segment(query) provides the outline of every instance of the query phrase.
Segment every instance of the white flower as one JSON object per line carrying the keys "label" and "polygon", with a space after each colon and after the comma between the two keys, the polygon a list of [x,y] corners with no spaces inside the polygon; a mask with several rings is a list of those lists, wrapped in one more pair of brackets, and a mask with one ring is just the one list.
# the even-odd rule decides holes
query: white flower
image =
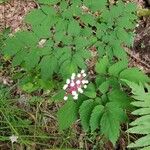
{"label": "white flower", "polygon": [[82,80],[82,84],[88,84],[90,82],[87,80]]}
{"label": "white flower", "polygon": [[76,96],[75,95],[78,93],[76,91],[72,91],[72,95]]}
{"label": "white flower", "polygon": [[80,78],[81,76],[81,74],[78,74],[77,77]]}
{"label": "white flower", "polygon": [[64,96],[64,97],[65,102],[68,98],[67,96]]}
{"label": "white flower", "polygon": [[73,73],[72,74],[71,79],[74,80],[75,79],[75,75],[77,74]]}
{"label": "white flower", "polygon": [[64,90],[66,90],[68,86],[66,83],[63,87]]}
{"label": "white flower", "polygon": [[82,80],[82,84],[85,84],[86,82],[86,80]]}
{"label": "white flower", "polygon": [[87,80],[85,80],[85,83],[88,84],[90,82]]}
{"label": "white flower", "polygon": [[77,84],[79,85],[81,82],[80,80],[77,80],[76,83]]}
{"label": "white flower", "polygon": [[74,95],[73,99],[77,100],[78,98],[78,94]]}
{"label": "white flower", "polygon": [[86,77],[86,75],[87,74],[83,73],[83,77]]}
{"label": "white flower", "polygon": [[82,75],[84,72],[85,74],[85,70],[81,70]]}
{"label": "white flower", "polygon": [[87,87],[87,85],[84,85],[85,90]]}
{"label": "white flower", "polygon": [[71,87],[75,86],[75,83],[73,81],[70,85]]}
{"label": "white flower", "polygon": [[70,79],[67,79],[66,82],[68,85],[70,83]]}
{"label": "white flower", "polygon": [[80,88],[78,88],[78,91],[81,93],[83,93],[83,90]]}
{"label": "white flower", "polygon": [[18,136],[13,135],[8,138],[10,139],[12,143],[17,142]]}

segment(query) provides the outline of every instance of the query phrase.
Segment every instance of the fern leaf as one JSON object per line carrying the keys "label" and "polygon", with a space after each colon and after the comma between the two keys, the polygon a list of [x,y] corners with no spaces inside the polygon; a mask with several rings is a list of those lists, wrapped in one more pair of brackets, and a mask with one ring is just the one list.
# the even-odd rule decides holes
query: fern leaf
{"label": "fern leaf", "polygon": [[137,68],[128,68],[124,70],[120,73],[120,79],[124,79],[137,83],[141,82],[142,83],[150,82],[150,78],[149,78],[142,72]]}
{"label": "fern leaf", "polygon": [[128,148],[143,147],[150,146],[150,134],[147,135],[141,138],[136,141],[134,142],[136,143],[132,143],[128,145]]}
{"label": "fern leaf", "polygon": [[139,107],[137,110],[133,111],[133,114],[137,115],[141,115],[136,120],[130,123],[130,125],[134,127],[132,127],[127,130],[129,133],[144,134],[146,135],[141,138],[140,138],[133,143],[129,144],[128,148],[129,147],[130,148],[145,147],[142,149],[147,149],[147,145],[149,148],[150,144],[150,126],[149,128],[150,120],[150,100],[149,102],[150,98],[149,87],[150,86],[146,85],[147,90],[146,92],[142,84],[136,84],[128,81],[124,81],[132,88],[132,93],[136,95],[132,96],[134,97],[136,101],[131,103],[133,105]]}

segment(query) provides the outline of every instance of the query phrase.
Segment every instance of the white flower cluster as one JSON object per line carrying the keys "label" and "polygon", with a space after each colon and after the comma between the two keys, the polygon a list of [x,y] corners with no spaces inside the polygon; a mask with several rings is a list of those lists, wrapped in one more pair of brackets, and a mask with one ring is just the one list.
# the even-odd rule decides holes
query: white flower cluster
{"label": "white flower cluster", "polygon": [[13,135],[8,138],[10,139],[12,143],[17,142],[18,138],[18,136]]}
{"label": "white flower cluster", "polygon": [[76,75],[75,73],[72,74],[71,79],[67,79],[66,82],[66,83],[63,87],[63,88],[66,92],[65,97],[64,95],[64,100],[67,100],[68,99],[68,95],[71,94],[75,100],[78,99],[78,95],[79,93],[83,93],[83,89],[81,89],[84,88],[84,89],[88,87],[87,86],[86,84],[90,83],[89,82],[88,80],[85,80],[86,74],[84,70],[80,70],[82,71]]}

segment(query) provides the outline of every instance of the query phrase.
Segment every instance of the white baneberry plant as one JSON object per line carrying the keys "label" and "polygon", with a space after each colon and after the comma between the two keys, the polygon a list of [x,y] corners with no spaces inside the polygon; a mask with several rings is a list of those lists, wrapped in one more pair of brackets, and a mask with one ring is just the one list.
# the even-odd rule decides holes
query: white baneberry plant
{"label": "white baneberry plant", "polygon": [[[71,79],[67,79],[66,83],[64,86],[65,93],[64,100],[66,100],[64,106],[62,106],[58,112],[58,121],[60,129],[63,130],[69,128],[76,120],[80,119],[81,124],[84,131],[88,133],[89,132],[99,134],[99,136],[104,135],[104,139],[110,140],[114,145],[119,137],[121,128],[121,124],[127,122],[127,116],[126,111],[130,111],[134,108],[130,104],[133,100],[126,91],[126,88],[123,80],[131,81],[136,83],[139,82],[143,83],[150,82],[150,79],[143,73],[138,69],[134,67],[132,68],[128,68],[128,63],[125,59],[117,62],[113,62],[109,61],[108,57],[106,55],[101,59],[99,59],[95,67],[96,74],[96,78],[87,85],[88,81],[84,79],[85,74],[82,70],[78,75],[72,74]],[[83,92],[83,87],[86,85],[87,87]],[[77,102],[73,99],[78,99]],[[82,83],[87,83],[83,85]]]}

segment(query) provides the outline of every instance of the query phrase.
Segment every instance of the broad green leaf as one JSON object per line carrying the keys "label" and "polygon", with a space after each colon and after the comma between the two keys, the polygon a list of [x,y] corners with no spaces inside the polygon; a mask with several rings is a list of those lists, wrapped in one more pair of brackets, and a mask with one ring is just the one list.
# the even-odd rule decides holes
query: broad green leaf
{"label": "broad green leaf", "polygon": [[96,21],[94,17],[90,14],[84,14],[81,16],[81,20],[88,26],[89,25],[93,25],[93,27],[96,23]]}
{"label": "broad green leaf", "polygon": [[96,86],[99,87],[106,79],[106,77],[97,75],[96,78]]}
{"label": "broad green leaf", "polygon": [[84,37],[79,36],[75,37],[74,42],[75,46],[76,44],[76,49],[83,49],[88,46],[89,46],[89,40]]}
{"label": "broad green leaf", "polygon": [[40,25],[34,25],[33,27],[32,25],[32,30],[35,34],[35,36],[36,34],[39,39],[45,38],[49,38],[51,34],[50,30],[50,26]]}
{"label": "broad green leaf", "polygon": [[90,98],[95,98],[96,96],[96,91],[95,87],[93,83],[90,83],[87,88],[84,92],[84,96],[85,95]]}
{"label": "broad green leaf", "polygon": [[5,44],[6,42],[5,46],[6,45],[2,50],[2,53],[8,56],[13,56],[20,51],[21,51],[24,46],[25,45],[21,42],[18,42],[18,39],[15,37],[11,38],[6,39]]}
{"label": "broad green leaf", "polygon": [[130,104],[132,99],[130,97],[129,98],[127,94],[119,89],[116,89],[112,90],[110,93],[109,91],[108,97],[111,102],[115,102],[118,106],[124,109],[128,109],[131,108]]}
{"label": "broad green leaf", "polygon": [[141,83],[139,82],[143,83],[150,82],[150,78],[147,77],[149,76],[147,76],[141,71],[137,68],[128,68],[124,70],[120,73],[119,77],[120,75],[120,79],[124,79],[137,83]]}
{"label": "broad green leaf", "polygon": [[40,58],[36,49],[34,51],[34,49],[30,51],[26,56],[24,60],[25,60],[25,67],[29,70],[33,69],[34,67],[38,66],[38,64],[40,60]]}
{"label": "broad green leaf", "polygon": [[25,46],[22,48],[33,47],[37,46],[39,38],[38,40],[38,38],[34,33],[27,31],[19,31],[21,32],[17,32],[15,35],[15,36],[18,40],[19,41],[18,44],[19,42],[23,44]]}
{"label": "broad green leaf", "polygon": [[78,53],[77,53],[73,56],[73,60],[76,65],[81,69],[85,69],[86,67],[85,62],[82,56]]}
{"label": "broad green leaf", "polygon": [[[115,113],[117,112],[111,110],[113,106],[109,105],[104,109],[106,109],[101,119],[100,123],[101,129],[101,133],[113,143],[114,146],[119,137],[120,129],[120,120],[116,117],[119,115]],[[114,107],[113,109],[115,109]]]}
{"label": "broad green leaf", "polygon": [[65,93],[65,91],[63,90],[61,90],[53,96],[53,98],[55,101],[59,101],[63,100]]}
{"label": "broad green leaf", "polygon": [[41,4],[49,4],[47,5],[55,4],[60,1],[58,0],[39,0],[37,1]]}
{"label": "broad green leaf", "polygon": [[104,56],[101,60],[100,58],[96,65],[95,69],[97,73],[102,74],[106,74],[107,73],[107,69],[109,65],[109,61],[107,56]]}
{"label": "broad green leaf", "polygon": [[105,80],[107,81],[103,80],[105,81],[98,87],[99,91],[104,94],[107,92],[108,92],[108,91],[110,84],[109,80]]}
{"label": "broad green leaf", "polygon": [[107,0],[103,0],[97,1],[99,0],[84,0],[85,5],[86,5],[92,9],[94,11],[100,11],[105,8],[105,7],[107,4]]}
{"label": "broad green leaf", "polygon": [[112,46],[114,56],[118,58],[119,59],[123,60],[127,60],[127,54],[121,45],[121,44],[117,39]]}
{"label": "broad green leaf", "polygon": [[89,100],[83,101],[82,105],[80,107],[79,112],[82,126],[85,131],[89,131],[90,121],[90,117],[93,109],[96,105],[96,103],[92,100],[91,99]]}
{"label": "broad green leaf", "polygon": [[50,55],[46,56],[44,56],[41,61],[39,65],[40,65],[41,71],[41,75],[43,80],[48,80],[46,79],[52,78],[53,72],[54,74],[56,67],[57,69],[57,59],[54,57]]}
{"label": "broad green leaf", "polygon": [[35,9],[33,10],[27,14],[25,18],[25,22],[30,23],[32,25],[38,25],[42,23],[46,18],[47,20],[46,15],[46,13],[45,15],[41,9]]}
{"label": "broad green leaf", "polygon": [[108,71],[110,75],[117,77],[119,76],[119,73],[128,67],[128,62],[124,60],[120,61],[116,63],[109,67]]}
{"label": "broad green leaf", "polygon": [[100,105],[99,105],[95,106],[95,107],[92,112],[91,116],[90,121],[91,132],[93,132],[100,127],[100,120],[102,116],[103,112],[104,106]]}
{"label": "broad green leaf", "polygon": [[26,57],[27,53],[26,51],[22,50],[20,51],[13,57],[12,64],[14,67],[19,65],[23,62],[25,57]]}
{"label": "broad green leaf", "polygon": [[80,27],[78,22],[74,20],[73,20],[69,23],[68,28],[68,34],[75,36],[79,35],[80,31]]}
{"label": "broad green leaf", "polygon": [[77,120],[78,115],[78,111],[76,105],[76,104],[73,100],[69,100],[63,105],[65,106],[61,107],[57,114],[58,116],[58,121],[60,130],[63,130],[69,128],[72,124],[73,123]]}
{"label": "broad green leaf", "polygon": [[69,77],[70,77],[72,73],[76,73],[78,69],[77,65],[72,61],[71,60],[67,60],[64,62],[63,63],[60,67],[60,72],[63,76],[64,78]]}

